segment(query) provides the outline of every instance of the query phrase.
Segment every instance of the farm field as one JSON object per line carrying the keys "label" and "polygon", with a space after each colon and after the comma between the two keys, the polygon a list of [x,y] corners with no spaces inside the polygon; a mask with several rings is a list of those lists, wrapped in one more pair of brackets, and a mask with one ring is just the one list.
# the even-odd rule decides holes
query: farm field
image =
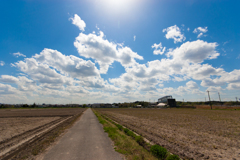
{"label": "farm field", "polygon": [[9,153],[14,151],[18,149],[21,145],[26,144],[30,141],[34,140],[37,137],[43,135],[57,126],[60,125],[70,119],[74,116],[83,112],[86,109],[80,108],[73,108],[68,109],[64,108],[62,109],[1,109],[0,112],[0,154],[0,159]]}
{"label": "farm field", "polygon": [[28,118],[1,118],[0,125],[0,132],[1,136],[0,138],[0,142],[7,139],[11,139],[10,138],[27,131],[43,125],[60,118],[61,117],[43,117],[45,118],[39,117],[30,117]]}
{"label": "farm field", "polygon": [[112,119],[138,133],[145,137],[151,141],[164,147],[173,153],[178,155],[184,159],[230,159],[228,160],[240,159],[240,110],[214,110],[192,109],[95,109],[100,113],[107,116]]}
{"label": "farm field", "polygon": [[82,108],[53,108],[55,109],[50,108],[46,108],[44,109],[1,109],[0,112],[0,118],[19,117],[47,117],[64,116],[71,116],[77,114],[80,110],[80,112],[86,109]]}

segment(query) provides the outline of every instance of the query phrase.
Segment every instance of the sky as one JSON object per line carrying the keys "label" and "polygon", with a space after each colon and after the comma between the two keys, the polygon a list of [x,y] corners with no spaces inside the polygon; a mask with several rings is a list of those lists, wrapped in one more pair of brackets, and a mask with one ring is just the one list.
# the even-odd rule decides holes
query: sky
{"label": "sky", "polygon": [[0,1],[0,103],[8,103],[12,104],[23,103],[33,104],[31,103],[64,104],[75,103],[82,104],[145,101],[156,102],[158,98],[171,94],[178,101],[208,101],[208,90],[211,100],[234,101],[240,98],[240,20],[240,14],[239,9],[240,1],[236,0],[12,0],[10,1]]}

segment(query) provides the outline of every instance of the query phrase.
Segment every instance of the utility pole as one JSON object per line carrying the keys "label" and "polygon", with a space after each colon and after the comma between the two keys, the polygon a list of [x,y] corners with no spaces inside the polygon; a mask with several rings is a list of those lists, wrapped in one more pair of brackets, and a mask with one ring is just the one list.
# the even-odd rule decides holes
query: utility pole
{"label": "utility pole", "polygon": [[184,98],[183,101],[184,103]]}
{"label": "utility pole", "polygon": [[219,98],[220,103],[221,102],[220,93],[218,91]]}
{"label": "utility pole", "polygon": [[211,91],[207,91],[208,93],[209,101],[211,108],[212,111],[212,106],[209,93]]}
{"label": "utility pole", "polygon": [[236,102],[238,102],[238,98],[236,96],[235,99],[236,97]]}
{"label": "utility pole", "polygon": [[205,103],[206,101],[206,96],[205,98]]}

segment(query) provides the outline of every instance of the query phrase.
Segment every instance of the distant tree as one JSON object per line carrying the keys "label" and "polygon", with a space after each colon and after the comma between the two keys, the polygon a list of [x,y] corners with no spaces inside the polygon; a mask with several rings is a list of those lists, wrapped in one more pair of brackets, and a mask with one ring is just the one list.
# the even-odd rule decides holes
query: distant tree
{"label": "distant tree", "polygon": [[24,108],[29,108],[29,105],[28,104],[24,104],[23,107]]}
{"label": "distant tree", "polygon": [[86,108],[88,106],[85,104],[83,104],[83,108]]}
{"label": "distant tree", "polygon": [[34,105],[33,103],[32,107],[35,108],[37,107],[34,101]]}

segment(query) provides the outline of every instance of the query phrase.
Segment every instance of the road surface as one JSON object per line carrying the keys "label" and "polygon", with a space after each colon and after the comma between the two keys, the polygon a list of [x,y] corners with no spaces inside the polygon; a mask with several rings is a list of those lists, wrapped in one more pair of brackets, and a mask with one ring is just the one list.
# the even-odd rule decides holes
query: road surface
{"label": "road surface", "polygon": [[94,114],[91,109],[87,109],[81,117],[67,132],[58,142],[43,155],[37,159],[50,160],[123,160],[122,156],[113,149],[113,143],[108,136],[104,131],[102,126],[99,122],[97,118]]}

